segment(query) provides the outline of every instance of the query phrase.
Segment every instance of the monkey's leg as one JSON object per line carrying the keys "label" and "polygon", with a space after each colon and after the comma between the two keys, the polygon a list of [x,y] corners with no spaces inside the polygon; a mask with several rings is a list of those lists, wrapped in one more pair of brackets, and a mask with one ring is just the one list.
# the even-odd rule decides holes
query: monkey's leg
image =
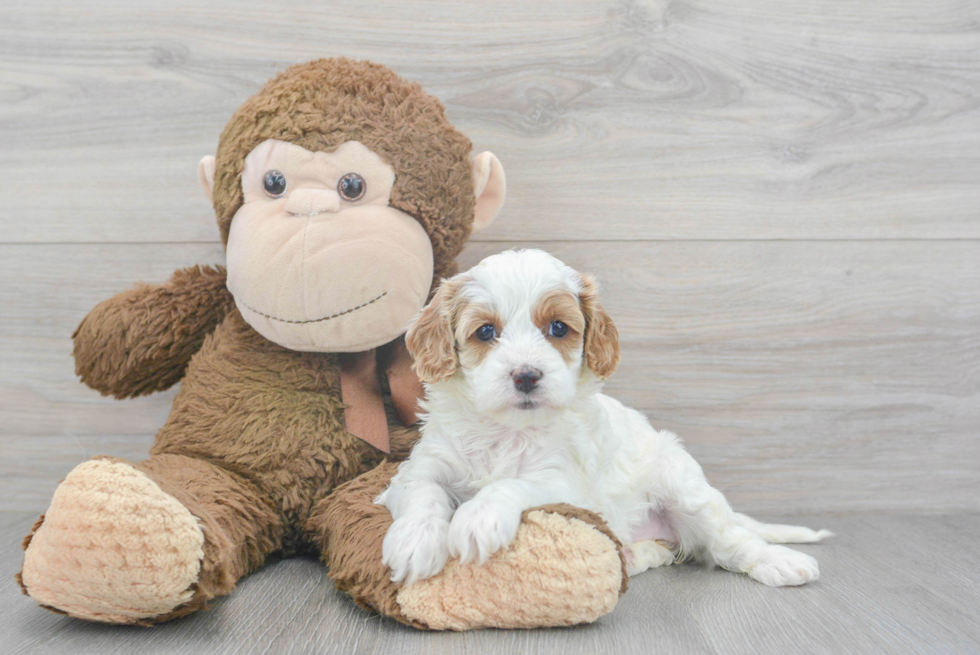
{"label": "monkey's leg", "polygon": [[254,487],[244,479],[202,459],[162,453],[135,465],[119,459],[98,458],[75,467],[56,490],[51,505],[25,540],[25,557],[19,580],[25,593],[43,606],[78,618],[109,623],[153,623],[167,620],[201,609],[209,599],[229,593],[239,578],[262,564],[267,555],[281,546],[280,520]]}
{"label": "monkey's leg", "polygon": [[440,575],[408,585],[390,582],[390,570],[381,564],[382,541],[392,520],[387,508],[373,504],[373,499],[386,488],[398,465],[387,462],[338,488],[314,508],[306,527],[312,541],[320,546],[322,556],[337,587],[349,594],[356,603],[419,629],[462,630],[485,627],[520,628],[567,625],[590,622],[611,611],[626,588],[628,579],[622,547],[597,515],[565,505],[553,505],[526,511],[515,541],[482,565],[462,565],[452,559]]}

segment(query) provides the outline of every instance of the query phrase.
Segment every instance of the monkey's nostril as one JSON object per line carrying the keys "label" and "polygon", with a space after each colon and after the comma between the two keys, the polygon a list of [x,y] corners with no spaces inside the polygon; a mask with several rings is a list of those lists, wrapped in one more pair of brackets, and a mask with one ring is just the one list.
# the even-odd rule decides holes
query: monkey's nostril
{"label": "monkey's nostril", "polygon": [[530,368],[523,368],[512,372],[512,379],[516,388],[523,393],[527,394],[533,391],[536,387],[538,382],[543,376],[543,372],[538,369]]}

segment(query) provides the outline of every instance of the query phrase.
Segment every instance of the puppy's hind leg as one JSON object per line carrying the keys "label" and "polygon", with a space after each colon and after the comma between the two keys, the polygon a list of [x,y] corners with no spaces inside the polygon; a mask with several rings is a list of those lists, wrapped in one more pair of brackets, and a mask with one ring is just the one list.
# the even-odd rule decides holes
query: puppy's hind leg
{"label": "puppy's hind leg", "polygon": [[722,567],[728,570],[747,573],[750,577],[769,586],[797,586],[819,578],[819,569],[816,559],[806,554],[778,545],[772,545],[740,524],[723,495],[702,479],[689,484],[678,501],[673,514],[675,527],[680,534],[682,553],[702,551]]}
{"label": "puppy's hind leg", "polygon": [[631,544],[627,551],[627,572],[630,577],[649,569],[672,564],[675,560],[675,554],[669,547],[659,540],[641,540]]}
{"label": "puppy's hind leg", "polygon": [[832,532],[825,530],[815,531],[807,527],[778,524],[769,524],[760,522],[744,514],[735,512],[734,514],[737,524],[770,543],[776,544],[793,543],[813,543],[834,536]]}

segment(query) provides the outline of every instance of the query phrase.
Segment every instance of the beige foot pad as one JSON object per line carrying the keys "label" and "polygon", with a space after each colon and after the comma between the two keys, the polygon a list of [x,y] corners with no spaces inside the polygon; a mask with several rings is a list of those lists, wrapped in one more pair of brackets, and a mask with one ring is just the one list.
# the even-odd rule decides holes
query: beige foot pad
{"label": "beige foot pad", "polygon": [[170,612],[192,598],[203,558],[204,536],[196,518],[178,501],[164,492],[145,474],[123,462],[101,459],[81,464],[72,470],[56,491],[49,509],[27,545],[21,578],[25,591],[37,602],[79,618],[111,623],[134,623]]}
{"label": "beige foot pad", "polygon": [[479,627],[520,628],[567,625],[591,622],[612,610],[624,588],[624,567],[618,544],[595,526],[580,519],[541,510],[527,512],[514,543],[496,554],[483,566],[463,565],[451,560],[440,575],[402,587],[396,597],[404,616],[436,630],[464,630]]}

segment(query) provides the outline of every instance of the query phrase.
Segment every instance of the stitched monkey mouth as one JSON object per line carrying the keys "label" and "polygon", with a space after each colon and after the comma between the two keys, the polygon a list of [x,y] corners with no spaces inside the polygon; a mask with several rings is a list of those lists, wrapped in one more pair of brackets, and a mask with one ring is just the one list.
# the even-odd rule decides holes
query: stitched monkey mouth
{"label": "stitched monkey mouth", "polygon": [[275,321],[291,324],[306,324],[322,322],[341,317],[373,304],[387,295],[387,290],[379,295],[359,305],[331,315],[315,319],[297,320],[284,319],[258,310],[245,303],[242,303],[246,308],[255,313]]}

